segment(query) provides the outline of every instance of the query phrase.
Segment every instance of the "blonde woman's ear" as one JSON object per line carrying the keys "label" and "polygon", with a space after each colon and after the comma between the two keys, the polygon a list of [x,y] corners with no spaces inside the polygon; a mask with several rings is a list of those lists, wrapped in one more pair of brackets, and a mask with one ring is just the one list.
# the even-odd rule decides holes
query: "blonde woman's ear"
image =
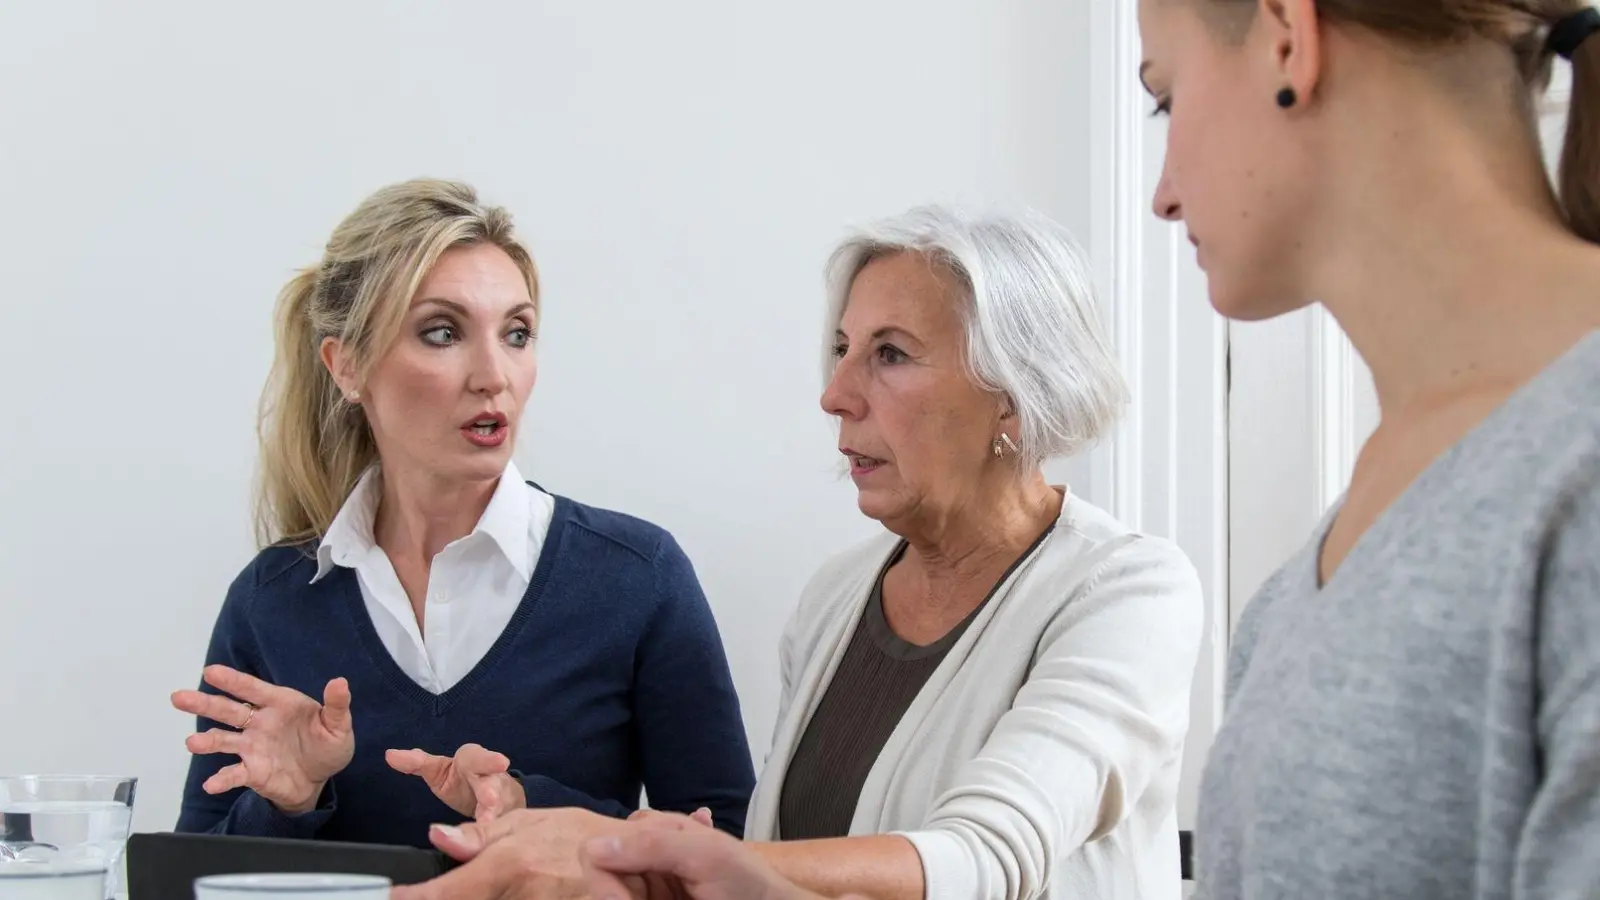
{"label": "blonde woman's ear", "polygon": [[330,336],[324,338],[319,347],[319,358],[348,403],[360,403],[360,392],[349,361],[345,355],[342,343],[338,338]]}

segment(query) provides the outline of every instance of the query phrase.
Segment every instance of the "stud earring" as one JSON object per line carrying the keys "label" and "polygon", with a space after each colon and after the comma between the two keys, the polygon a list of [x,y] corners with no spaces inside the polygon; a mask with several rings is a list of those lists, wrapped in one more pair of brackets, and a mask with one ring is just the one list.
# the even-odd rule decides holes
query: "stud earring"
{"label": "stud earring", "polygon": [[348,402],[355,403],[359,403],[360,397],[359,391],[351,391],[345,395]]}
{"label": "stud earring", "polygon": [[1277,105],[1281,108],[1286,110],[1295,106],[1297,102],[1297,96],[1295,91],[1289,87],[1284,87],[1277,93],[1276,98]]}

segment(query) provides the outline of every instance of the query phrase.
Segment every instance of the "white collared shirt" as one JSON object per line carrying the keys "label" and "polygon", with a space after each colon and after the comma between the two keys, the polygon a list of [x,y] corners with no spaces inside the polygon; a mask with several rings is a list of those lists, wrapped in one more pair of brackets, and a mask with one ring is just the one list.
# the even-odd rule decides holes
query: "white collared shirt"
{"label": "white collared shirt", "polygon": [[318,568],[312,583],[324,578],[334,565],[354,569],[368,613],[383,644],[402,670],[424,689],[440,695],[462,680],[483,658],[507,626],[525,594],[554,515],[554,497],[527,485],[514,465],[509,463],[474,531],[448,544],[432,559],[422,629],[388,556],[374,541],[374,520],[382,490],[376,466],[364,473],[331,524],[317,551]]}

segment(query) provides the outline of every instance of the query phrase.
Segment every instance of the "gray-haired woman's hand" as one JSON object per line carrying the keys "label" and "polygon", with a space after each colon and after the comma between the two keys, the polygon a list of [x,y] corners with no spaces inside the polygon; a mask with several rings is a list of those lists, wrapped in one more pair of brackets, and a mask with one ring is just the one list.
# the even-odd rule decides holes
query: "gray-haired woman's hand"
{"label": "gray-haired woman's hand", "polygon": [[235,730],[216,728],[189,736],[185,746],[194,754],[228,753],[240,760],[219,770],[202,785],[208,793],[219,794],[241,787],[250,788],[287,815],[299,815],[315,809],[326,782],[349,764],[354,752],[350,689],[343,677],[327,683],[322,703],[294,689],[281,687],[219,664],[204,669],[204,682],[224,693],[226,697],[197,690],[179,690],[171,696],[176,709],[232,726]]}
{"label": "gray-haired woman's hand", "polygon": [[662,813],[641,816],[627,823],[580,810],[518,810],[489,823],[473,822],[450,828],[435,828],[431,835],[436,846],[463,864],[428,882],[394,888],[393,900],[544,900],[585,897],[601,900],[824,900],[777,875],[749,846],[704,824],[706,817]]}
{"label": "gray-haired woman's hand", "polygon": [[774,871],[751,847],[726,834],[683,819],[651,818],[622,833],[593,839],[585,845],[580,856],[591,897],[626,900],[825,900],[820,896],[797,886]]}

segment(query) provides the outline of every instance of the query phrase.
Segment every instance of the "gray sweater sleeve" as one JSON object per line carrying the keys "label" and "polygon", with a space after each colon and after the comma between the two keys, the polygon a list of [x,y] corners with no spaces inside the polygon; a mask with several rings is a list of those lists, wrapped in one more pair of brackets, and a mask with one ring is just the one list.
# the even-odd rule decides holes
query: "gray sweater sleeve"
{"label": "gray sweater sleeve", "polygon": [[1587,896],[1600,889],[1600,484],[1589,482],[1576,485],[1551,523],[1537,597],[1536,725],[1542,756],[1542,773],[1527,814],[1515,872],[1516,898],[1561,898]]}

